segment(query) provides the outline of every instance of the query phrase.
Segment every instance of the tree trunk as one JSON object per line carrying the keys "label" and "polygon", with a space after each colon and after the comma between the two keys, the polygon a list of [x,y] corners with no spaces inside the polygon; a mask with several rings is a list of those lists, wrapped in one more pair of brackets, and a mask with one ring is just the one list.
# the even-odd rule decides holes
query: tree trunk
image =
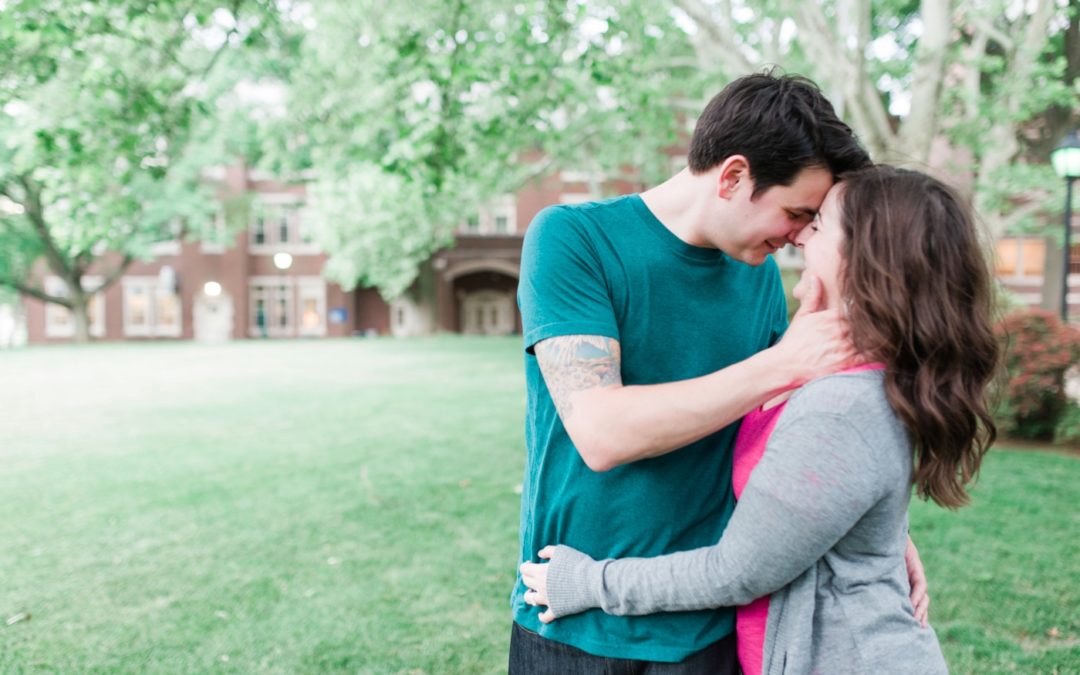
{"label": "tree trunk", "polygon": [[73,340],[75,343],[84,344],[90,342],[89,321],[89,314],[88,310],[91,297],[80,289],[76,288],[71,292],[72,313],[74,321],[74,333]]}

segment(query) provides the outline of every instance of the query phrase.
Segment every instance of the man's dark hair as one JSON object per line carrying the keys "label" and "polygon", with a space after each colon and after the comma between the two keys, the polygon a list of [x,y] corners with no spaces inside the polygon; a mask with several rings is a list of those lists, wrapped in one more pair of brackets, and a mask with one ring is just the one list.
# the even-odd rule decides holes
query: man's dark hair
{"label": "man's dark hair", "polygon": [[732,155],[744,155],[749,163],[750,176],[754,182],[754,196],[775,185],[787,186],[793,183],[799,172],[808,167],[826,168],[835,176],[868,166],[871,160],[849,126],[838,118],[833,107],[812,80],[796,75],[777,75],[771,72],[744,76],[730,83],[708,103],[697,123],[690,144],[688,163],[692,173],[701,174],[717,166]]}

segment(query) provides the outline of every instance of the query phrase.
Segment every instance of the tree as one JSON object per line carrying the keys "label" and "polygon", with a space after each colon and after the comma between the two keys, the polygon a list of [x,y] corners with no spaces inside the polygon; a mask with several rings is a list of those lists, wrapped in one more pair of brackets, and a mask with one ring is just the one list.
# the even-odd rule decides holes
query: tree
{"label": "tree", "polygon": [[1059,208],[1053,189],[1059,184],[1046,165],[1046,141],[1056,142],[1075,115],[1080,99],[1077,83],[1080,67],[1076,36],[1080,12],[1078,1],[1037,0],[1021,3],[998,0],[771,0],[753,5],[703,0],[673,0],[673,8],[685,17],[703,66],[714,62],[727,74],[742,73],[772,62],[815,77],[856,130],[876,160],[919,166],[932,162],[934,139],[945,138],[954,146],[951,155],[966,154],[965,166],[952,168],[971,175],[969,193],[996,236],[1026,223],[1038,210]]}
{"label": "tree", "polygon": [[330,257],[325,274],[348,289],[358,284],[377,286],[387,299],[399,295],[415,280],[421,263],[452,242],[455,226],[491,196],[510,191],[559,164],[612,173],[637,166],[654,176],[665,170],[661,149],[674,142],[681,125],[670,104],[677,95],[696,94],[693,51],[668,14],[655,15],[637,0],[583,3],[535,1],[510,4],[496,0],[425,0],[404,5],[362,0],[317,3],[309,15],[296,18],[307,30],[289,79],[289,122],[278,130],[277,152],[267,152],[266,159],[280,171],[295,155],[303,159],[291,168],[313,168],[312,200],[323,226],[322,242]]}
{"label": "tree", "polygon": [[[276,5],[268,0],[194,1],[181,5],[134,0],[102,0],[92,3],[73,3],[62,0],[14,0],[0,12],[0,50],[6,57],[0,80],[0,283],[25,295],[69,308],[74,314],[77,341],[89,340],[87,309],[90,298],[117,280],[134,259],[148,255],[152,243],[175,238],[185,228],[206,221],[212,202],[199,182],[200,170],[215,159],[213,98],[232,84],[214,78],[228,52],[263,41],[275,22]],[[65,294],[47,293],[33,267],[40,261],[67,286]],[[103,276],[103,283],[87,289],[83,280],[92,269]]]}

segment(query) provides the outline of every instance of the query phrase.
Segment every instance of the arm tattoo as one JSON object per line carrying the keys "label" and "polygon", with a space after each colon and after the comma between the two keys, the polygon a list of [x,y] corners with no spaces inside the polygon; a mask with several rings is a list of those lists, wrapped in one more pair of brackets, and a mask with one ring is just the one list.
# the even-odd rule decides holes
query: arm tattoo
{"label": "arm tattoo", "polygon": [[619,341],[611,338],[591,335],[574,335],[547,339],[537,343],[534,350],[546,384],[561,419],[565,423],[572,414],[571,396],[578,391],[621,384],[621,353]]}

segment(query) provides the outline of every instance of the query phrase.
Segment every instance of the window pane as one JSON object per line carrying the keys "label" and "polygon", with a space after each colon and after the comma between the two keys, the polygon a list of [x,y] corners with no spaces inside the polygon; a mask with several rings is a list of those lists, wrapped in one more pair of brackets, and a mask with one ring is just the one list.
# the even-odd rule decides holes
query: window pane
{"label": "window pane", "polygon": [[162,329],[175,328],[179,322],[179,299],[177,295],[160,292],[157,294],[156,313],[155,319],[157,328]]}
{"label": "window pane", "polygon": [[996,270],[999,275],[1008,276],[1015,275],[1017,270],[1018,242],[1014,239],[1003,239],[998,241],[997,246],[997,261]]}
{"label": "window pane", "polygon": [[301,208],[296,211],[295,218],[296,228],[300,234],[299,235],[300,241],[307,244],[315,241],[312,216],[312,212],[306,208]]}
{"label": "window pane", "polygon": [[88,300],[87,305],[87,319],[88,325],[92,325],[96,323],[97,315],[97,304],[95,296],[91,296]]}
{"label": "window pane", "polygon": [[256,217],[254,224],[254,244],[262,244],[266,243],[265,230],[265,223],[263,214],[260,212]]}
{"label": "window pane", "polygon": [[314,298],[304,298],[302,308],[302,326],[306,329],[312,329],[318,327],[321,323],[321,318],[318,309],[318,301]]}
{"label": "window pane", "polygon": [[146,287],[142,286],[130,286],[125,289],[125,304],[127,312],[127,322],[129,326],[136,327],[142,327],[148,325],[149,321],[148,312],[148,295]]}
{"label": "window pane", "polygon": [[1043,276],[1045,271],[1045,264],[1046,250],[1045,241],[1037,239],[1027,239],[1022,242],[1021,247],[1022,250],[1021,255],[1023,274],[1025,276]]}
{"label": "window pane", "polygon": [[67,325],[72,322],[72,312],[65,307],[52,303],[46,304],[47,322],[58,327]]}
{"label": "window pane", "polygon": [[509,229],[509,221],[508,216],[500,215],[495,217],[495,231],[499,233],[507,233]]}

